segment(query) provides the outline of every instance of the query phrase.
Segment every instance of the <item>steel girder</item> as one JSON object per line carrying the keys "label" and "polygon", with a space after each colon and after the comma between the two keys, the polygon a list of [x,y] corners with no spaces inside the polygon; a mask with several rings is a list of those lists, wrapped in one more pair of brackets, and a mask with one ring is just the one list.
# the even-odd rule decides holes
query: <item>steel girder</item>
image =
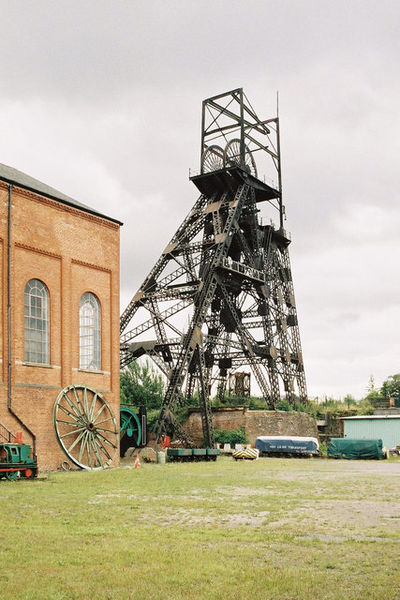
{"label": "steel girder", "polygon": [[[155,345],[146,352],[168,376],[168,385],[161,412],[157,433],[161,435],[166,421],[170,422],[174,407],[186,395],[192,395],[197,384],[201,404],[204,437],[207,445],[213,445],[212,423],[209,399],[211,381],[219,380],[219,394],[224,392],[228,370],[247,365],[254,374],[260,390],[268,405],[273,409],[283,396],[293,403],[297,397],[306,400],[306,390],[288,250],[288,240],[283,231],[262,225],[257,220],[255,199],[250,186],[243,184],[230,193],[212,194],[209,198],[201,196],[191,214],[191,232],[181,227],[130,304],[129,309],[132,316],[139,310],[148,317],[121,336],[121,365],[123,366],[136,357],[137,348],[144,335],[150,333]],[[187,253],[187,261],[176,269],[174,254],[184,255],[183,250]],[[179,320],[179,314],[185,312],[185,318]],[[202,229],[197,226],[200,221]]]}
{"label": "steel girder", "polygon": [[[202,152],[215,146],[207,146],[209,136],[217,135],[217,130],[225,136],[231,130],[217,127],[218,115],[234,121],[234,136],[241,127],[244,143],[230,144],[230,162],[224,166],[224,155],[218,145],[216,160],[207,162],[208,171],[192,178],[201,195],[180,226],[121,317],[121,367],[143,354],[150,356],[169,379],[157,426],[157,439],[164,431],[166,424],[175,423],[174,409],[197,390],[201,406],[204,444],[211,447],[214,443],[210,397],[214,392],[223,397],[229,373],[245,365],[253,372],[260,391],[268,406],[273,409],[283,397],[293,404],[297,399],[308,401],[288,248],[290,239],[283,227],[283,209],[280,186],[279,128],[278,119],[257,120],[251,108],[245,106],[239,89],[203,102],[203,123]],[[277,190],[257,179],[246,166],[247,153],[253,149],[264,149],[277,167],[279,185]],[[266,200],[279,214],[279,226],[265,225],[259,215],[259,204]],[[253,140],[253,136],[266,135],[271,141],[271,129],[278,134],[278,142],[269,145],[269,150]],[[241,108],[235,114],[230,104],[224,108],[221,100],[230,96]],[[207,108],[218,113],[210,125],[205,124],[204,112]],[[236,165],[232,157],[232,147],[237,148],[238,158]],[[182,439],[187,434],[179,429]],[[217,170],[209,171],[211,163]]]}

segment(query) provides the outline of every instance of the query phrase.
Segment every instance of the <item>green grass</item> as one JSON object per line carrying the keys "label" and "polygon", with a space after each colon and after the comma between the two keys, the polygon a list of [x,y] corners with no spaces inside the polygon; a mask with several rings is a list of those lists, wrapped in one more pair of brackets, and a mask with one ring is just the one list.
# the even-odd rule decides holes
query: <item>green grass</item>
{"label": "green grass", "polygon": [[54,473],[39,481],[0,482],[0,504],[3,516],[0,531],[0,600],[193,600],[310,600],[400,600],[398,558],[400,554],[400,461],[348,461],[263,459],[253,462],[237,462],[225,457],[210,463],[152,465],[142,463],[141,469],[123,468],[99,472]]}

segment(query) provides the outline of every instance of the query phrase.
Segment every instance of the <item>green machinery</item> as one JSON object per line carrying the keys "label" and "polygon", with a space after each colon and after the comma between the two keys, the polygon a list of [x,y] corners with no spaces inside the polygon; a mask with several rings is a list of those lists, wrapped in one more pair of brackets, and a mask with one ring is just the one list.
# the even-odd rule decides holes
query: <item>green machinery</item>
{"label": "green machinery", "polygon": [[130,408],[125,406],[121,406],[120,411],[120,457],[124,456],[128,448],[132,447],[139,448],[145,447],[147,442],[147,415],[145,407],[139,407],[139,414],[137,414]]}
{"label": "green machinery", "polygon": [[6,478],[9,480],[15,480],[19,478],[25,478],[30,479],[36,477],[38,472],[37,463],[37,458],[33,453],[31,445],[16,442],[14,443],[0,443],[0,478]]}

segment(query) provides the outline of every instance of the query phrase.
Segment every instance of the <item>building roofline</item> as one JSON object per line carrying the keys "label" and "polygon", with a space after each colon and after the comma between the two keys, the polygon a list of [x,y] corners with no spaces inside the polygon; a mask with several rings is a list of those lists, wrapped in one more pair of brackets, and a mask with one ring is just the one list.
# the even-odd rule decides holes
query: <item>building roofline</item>
{"label": "building roofline", "polygon": [[9,184],[16,185],[27,190],[57,201],[69,206],[83,211],[93,215],[113,222],[121,226],[122,222],[114,218],[99,212],[79,202],[46,184],[12,167],[0,163],[0,180],[4,181]]}
{"label": "building roofline", "polygon": [[342,417],[342,420],[362,420],[371,419],[375,420],[382,419],[400,419],[400,414],[396,414],[398,415],[365,415],[346,417]]}

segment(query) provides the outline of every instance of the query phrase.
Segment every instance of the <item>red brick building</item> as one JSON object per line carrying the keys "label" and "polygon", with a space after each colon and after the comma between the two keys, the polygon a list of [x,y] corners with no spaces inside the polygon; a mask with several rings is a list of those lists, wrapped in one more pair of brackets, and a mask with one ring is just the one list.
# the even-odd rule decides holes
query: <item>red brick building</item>
{"label": "red brick building", "polygon": [[[0,297],[0,423],[12,432],[22,431],[24,441],[35,444],[40,470],[56,470],[66,457],[57,440],[53,424],[53,406],[62,389],[72,385],[88,386],[101,394],[112,409],[118,422],[119,410],[119,230],[121,223],[81,204],[44,184],[12,168],[0,164],[0,277],[2,283]],[[117,452],[113,464],[119,461]]]}

